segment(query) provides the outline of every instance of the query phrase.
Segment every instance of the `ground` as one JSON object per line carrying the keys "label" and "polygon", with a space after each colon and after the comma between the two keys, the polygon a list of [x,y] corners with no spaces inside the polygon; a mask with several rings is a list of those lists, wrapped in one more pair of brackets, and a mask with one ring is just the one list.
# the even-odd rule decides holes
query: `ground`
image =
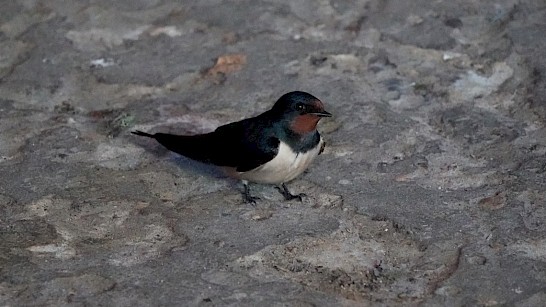
{"label": "ground", "polygon": [[[205,1],[130,0],[47,1],[3,1],[0,16],[0,305],[135,306],[168,305],[231,306],[249,305],[296,306],[496,305],[543,306],[546,301],[546,101],[546,7],[543,0],[455,1],[320,0],[278,1],[259,0]],[[254,206],[241,202],[241,185],[213,168],[174,155],[151,140],[129,134],[131,130],[193,134],[266,111],[284,92],[306,90],[321,99],[332,116],[318,125],[328,147],[305,174],[289,184],[291,191],[308,195],[303,202],[285,202],[272,186],[253,185],[253,193],[262,199]]]}

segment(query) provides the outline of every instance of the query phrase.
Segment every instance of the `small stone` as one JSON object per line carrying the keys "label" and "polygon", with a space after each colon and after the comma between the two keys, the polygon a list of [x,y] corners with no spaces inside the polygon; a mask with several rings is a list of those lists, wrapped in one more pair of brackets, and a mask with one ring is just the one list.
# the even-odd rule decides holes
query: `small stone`
{"label": "small stone", "polygon": [[415,15],[411,15],[407,17],[407,21],[411,26],[415,26],[421,24],[423,22],[423,18],[419,16]]}
{"label": "small stone", "polygon": [[399,99],[401,95],[399,91],[395,90],[393,90],[388,92],[384,95],[383,100],[386,101],[397,100]]}
{"label": "small stone", "polygon": [[460,28],[463,26],[463,22],[458,18],[450,18],[446,20],[445,19],[444,24],[447,26],[453,28]]}
{"label": "small stone", "polygon": [[442,59],[445,61],[448,61],[457,58],[462,57],[462,54],[458,53],[450,52],[446,52],[442,55]]}
{"label": "small stone", "polygon": [[437,295],[446,296],[452,296],[457,294],[461,292],[461,289],[457,287],[451,286],[445,286],[437,289],[435,292]]}
{"label": "small stone", "polygon": [[480,265],[485,265],[487,261],[486,257],[482,256],[469,256],[471,257],[467,257],[466,260],[469,264]]}
{"label": "small stone", "polygon": [[328,208],[341,207],[343,204],[343,200],[341,196],[337,195],[322,193],[320,194],[319,194],[316,200],[316,204],[314,207]]}
{"label": "small stone", "polygon": [[242,218],[246,220],[261,221],[266,220],[272,217],[273,213],[271,211],[267,210],[252,210],[241,215]]}
{"label": "small stone", "polygon": [[478,202],[478,205],[483,209],[493,210],[497,210],[503,208],[505,205],[506,201],[506,197],[505,193],[503,193],[499,191],[500,192],[496,192],[493,196],[486,197],[482,199]]}
{"label": "small stone", "polygon": [[401,110],[412,109],[416,108],[422,105],[425,101],[423,97],[419,95],[402,95],[398,94],[398,96],[394,92],[392,96],[393,99],[388,100],[388,103],[392,108]]}
{"label": "small stone", "polygon": [[222,38],[222,42],[223,42],[230,45],[234,44],[239,40],[239,36],[237,33],[233,32],[229,32],[225,34],[224,34]]}
{"label": "small stone", "polygon": [[298,60],[294,60],[294,61],[289,62],[284,65],[283,64],[284,73],[287,75],[296,75],[299,73],[301,66],[300,68],[300,63]]}

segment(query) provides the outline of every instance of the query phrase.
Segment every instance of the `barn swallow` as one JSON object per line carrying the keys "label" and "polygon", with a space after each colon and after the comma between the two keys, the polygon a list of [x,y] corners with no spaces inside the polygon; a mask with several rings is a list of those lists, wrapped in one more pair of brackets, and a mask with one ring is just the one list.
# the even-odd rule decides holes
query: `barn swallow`
{"label": "barn swallow", "polygon": [[331,117],[331,113],[325,111],[323,103],[319,99],[308,93],[300,91],[295,91],[285,94],[279,98],[271,109],[255,117],[245,119],[218,127],[215,131],[206,134],[190,135],[177,135],[161,133],[151,134],[136,130],[131,133],[141,136],[153,138],[168,149],[191,159],[202,162],[222,167],[228,175],[241,180],[244,186],[243,198],[245,202],[254,203],[257,198],[251,196],[249,182],[277,185],[278,189],[286,200],[300,199],[306,194],[292,195],[285,184],[300,175],[323,150],[325,144],[316,127],[321,117]]}

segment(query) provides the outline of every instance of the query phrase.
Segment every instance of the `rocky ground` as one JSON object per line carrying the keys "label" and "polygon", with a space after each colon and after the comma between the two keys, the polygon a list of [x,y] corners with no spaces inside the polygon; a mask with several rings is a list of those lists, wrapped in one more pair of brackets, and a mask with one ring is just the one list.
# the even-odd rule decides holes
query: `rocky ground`
{"label": "rocky ground", "polygon": [[[233,306],[417,305],[542,306],[546,303],[546,208],[545,204],[546,104],[546,6],[543,0],[453,1],[320,0],[280,1],[255,0],[207,1],[126,0],[48,1],[3,1],[0,13],[0,305],[137,306],[168,305]],[[292,190],[310,195],[302,202],[285,202],[272,186],[254,186],[254,193],[263,199],[255,206],[241,203],[241,185],[208,167],[171,154],[153,141],[128,134],[132,130],[199,133],[267,110],[280,95],[291,90],[305,90],[320,98],[335,116],[322,122],[319,128],[329,145],[308,172],[290,184]]]}

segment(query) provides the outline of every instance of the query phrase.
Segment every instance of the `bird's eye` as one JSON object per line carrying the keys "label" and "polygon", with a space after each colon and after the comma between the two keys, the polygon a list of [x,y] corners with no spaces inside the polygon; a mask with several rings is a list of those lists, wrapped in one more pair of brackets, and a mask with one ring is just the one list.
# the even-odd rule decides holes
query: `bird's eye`
{"label": "bird's eye", "polygon": [[305,105],[300,103],[296,105],[296,109],[299,111],[303,111],[305,109]]}

